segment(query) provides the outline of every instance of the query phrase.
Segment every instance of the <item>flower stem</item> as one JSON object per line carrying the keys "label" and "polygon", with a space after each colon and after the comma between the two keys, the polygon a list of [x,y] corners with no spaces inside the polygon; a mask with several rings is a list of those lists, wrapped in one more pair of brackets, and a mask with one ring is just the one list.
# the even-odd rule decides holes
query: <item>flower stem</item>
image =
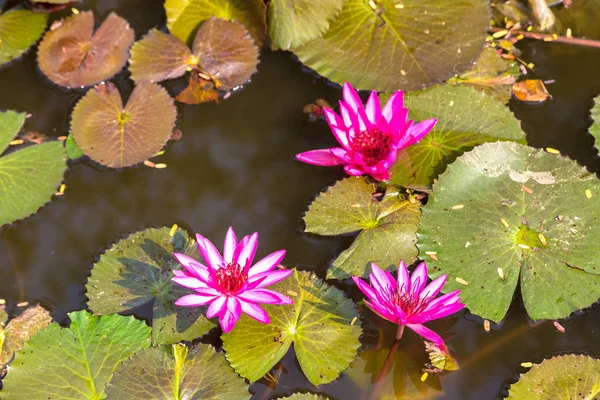
{"label": "flower stem", "polygon": [[392,345],[382,367],[374,381],[374,386],[370,398],[372,400],[378,399],[379,397],[380,385],[383,380],[390,370],[393,364],[394,357],[397,351],[401,339],[404,331],[404,325],[399,324],[398,327],[395,340]]}
{"label": "flower stem", "polygon": [[396,335],[396,341],[399,341],[402,337],[404,330],[405,325],[399,324],[398,327]]}

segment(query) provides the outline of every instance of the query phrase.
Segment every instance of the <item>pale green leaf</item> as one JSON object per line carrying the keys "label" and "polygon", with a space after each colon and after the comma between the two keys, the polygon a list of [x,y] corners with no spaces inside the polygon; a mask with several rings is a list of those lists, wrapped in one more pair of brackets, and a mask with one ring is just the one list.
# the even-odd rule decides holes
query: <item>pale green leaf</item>
{"label": "pale green leaf", "polygon": [[309,393],[295,393],[287,397],[282,397],[276,399],[280,400],[328,400],[328,398],[326,397],[315,394]]}
{"label": "pale green leaf", "polygon": [[65,149],[67,154],[70,159],[77,159],[83,156],[84,154],[80,148],[77,145],[71,134],[70,133],[65,141]]}
{"label": "pale green leaf", "polygon": [[591,110],[591,117],[593,121],[592,125],[590,126],[589,131],[593,136],[595,140],[595,146],[600,149],[600,97],[597,97],[594,99],[595,103]]}
{"label": "pale green leaf", "polygon": [[46,27],[48,14],[41,14],[26,10],[9,10],[0,15],[0,65],[4,64],[20,56],[40,38]]}

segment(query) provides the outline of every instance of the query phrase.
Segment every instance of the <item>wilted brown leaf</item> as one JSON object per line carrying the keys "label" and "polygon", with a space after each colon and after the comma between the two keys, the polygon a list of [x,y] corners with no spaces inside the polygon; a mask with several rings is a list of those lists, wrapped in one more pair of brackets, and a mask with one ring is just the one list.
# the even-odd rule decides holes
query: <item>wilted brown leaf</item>
{"label": "wilted brown leaf", "polygon": [[39,305],[37,305],[26,309],[18,316],[10,321],[3,329],[0,324],[0,365],[8,363],[11,359],[15,351],[19,350],[26,341],[40,330],[48,326],[52,319],[49,312]]}
{"label": "wilted brown leaf", "polygon": [[513,93],[517,99],[524,102],[533,103],[540,103],[545,101],[551,97],[544,84],[541,80],[535,80],[526,80],[514,83],[512,87]]}
{"label": "wilted brown leaf", "polygon": [[214,101],[219,102],[219,95],[215,88],[214,84],[210,81],[203,79],[197,70],[193,70],[190,76],[189,85],[174,98],[179,102],[189,104],[197,104]]}

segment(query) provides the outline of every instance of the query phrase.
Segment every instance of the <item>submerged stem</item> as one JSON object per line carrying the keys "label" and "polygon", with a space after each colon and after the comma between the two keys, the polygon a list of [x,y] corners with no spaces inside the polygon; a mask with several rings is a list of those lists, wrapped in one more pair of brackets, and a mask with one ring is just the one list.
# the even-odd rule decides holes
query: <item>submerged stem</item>
{"label": "submerged stem", "polygon": [[384,362],[382,367],[374,381],[374,386],[370,396],[371,400],[379,399],[380,384],[389,372],[393,364],[394,357],[396,353],[401,339],[403,335],[404,329],[404,325],[400,324],[399,323],[398,327],[395,340],[391,347],[389,352]]}

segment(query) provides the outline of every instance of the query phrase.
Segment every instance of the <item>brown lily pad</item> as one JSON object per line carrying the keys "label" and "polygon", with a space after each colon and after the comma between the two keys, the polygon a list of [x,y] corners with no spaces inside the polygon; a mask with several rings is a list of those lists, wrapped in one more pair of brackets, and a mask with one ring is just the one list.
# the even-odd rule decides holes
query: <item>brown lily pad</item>
{"label": "brown lily pad", "polygon": [[117,88],[111,82],[97,86],[88,91],[86,95],[76,106],[72,115],[71,127],[73,138],[84,154],[100,164],[113,168],[127,167],[144,161],[160,150],[171,136],[177,115],[173,100],[161,86],[148,82],[141,82],[137,84],[125,106]]}
{"label": "brown lily pad", "polygon": [[38,304],[36,306],[27,308],[18,316],[13,319],[4,327],[4,322],[0,322],[0,365],[10,362],[15,351],[19,350],[26,341],[40,330],[48,326],[52,319],[49,312]]}
{"label": "brown lily pad", "polygon": [[121,70],[127,61],[130,48],[134,40],[134,33],[127,21],[112,12],[94,34],[94,13],[87,11],[67,18],[53,30],[48,31],[40,44],[38,52],[38,61],[40,68],[45,75],[56,84],[67,87],[80,87],[89,86],[108,79]]}
{"label": "brown lily pad", "polygon": [[193,105],[212,101],[217,102],[219,101],[219,95],[213,83],[209,80],[203,79],[198,71],[194,70],[190,75],[189,84],[186,88],[177,95],[175,99],[179,102]]}

